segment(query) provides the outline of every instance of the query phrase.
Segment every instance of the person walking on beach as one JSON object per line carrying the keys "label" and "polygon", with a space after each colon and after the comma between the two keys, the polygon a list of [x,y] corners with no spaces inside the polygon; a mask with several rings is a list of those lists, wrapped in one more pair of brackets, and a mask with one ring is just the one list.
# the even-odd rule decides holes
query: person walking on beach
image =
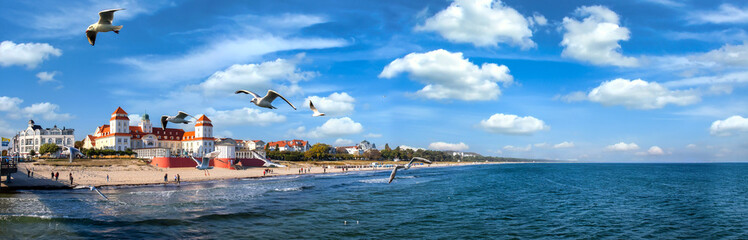
{"label": "person walking on beach", "polygon": [[70,184],[71,185],[73,185],[73,181],[74,179],[72,175],[72,171],[70,174],[69,172]]}
{"label": "person walking on beach", "polygon": [[168,182],[168,174],[167,172],[164,176],[164,182]]}
{"label": "person walking on beach", "polygon": [[177,175],[174,175],[174,182],[177,182]]}
{"label": "person walking on beach", "polygon": [[181,176],[178,174],[176,175],[177,179],[177,183],[180,184],[181,182]]}
{"label": "person walking on beach", "polygon": [[59,172],[56,172],[55,175],[55,181],[58,181],[59,179]]}
{"label": "person walking on beach", "polygon": [[27,167],[27,177],[30,178],[31,176],[31,172]]}
{"label": "person walking on beach", "polygon": [[51,172],[51,179],[54,179],[54,172]]}
{"label": "person walking on beach", "polygon": [[109,176],[107,173],[106,177],[106,181],[108,184],[109,180]]}

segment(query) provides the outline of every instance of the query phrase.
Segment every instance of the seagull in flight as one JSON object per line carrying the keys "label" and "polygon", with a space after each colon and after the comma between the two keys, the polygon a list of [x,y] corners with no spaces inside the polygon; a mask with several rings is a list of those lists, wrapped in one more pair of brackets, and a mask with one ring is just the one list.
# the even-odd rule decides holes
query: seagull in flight
{"label": "seagull in flight", "polygon": [[176,116],[170,116],[164,115],[161,117],[162,129],[165,130],[168,123],[168,122],[177,123],[188,124],[191,122],[186,119],[188,116],[192,118],[192,116],[180,110]]}
{"label": "seagull in flight", "polygon": [[424,158],[418,157],[414,157],[410,160],[411,161],[403,166],[401,165],[396,166],[391,173],[390,178],[389,176],[388,184],[392,182],[394,179],[396,175],[398,169],[401,169],[408,170],[411,166],[414,161],[416,161],[430,164],[433,163],[429,160]]}
{"label": "seagull in flight", "polygon": [[115,12],[121,10],[126,10],[123,8],[119,9],[114,9],[104,10],[99,13],[99,22],[92,24],[87,28],[86,33],[87,38],[90,44],[94,46],[96,38],[98,32],[107,32],[112,31],[118,34],[121,29],[122,29],[123,25],[116,26],[112,25],[113,18]]}
{"label": "seagull in flight", "polygon": [[191,159],[197,163],[196,169],[203,170],[205,171],[205,175],[209,177],[209,172],[207,171],[214,168],[210,165],[210,160],[216,158],[220,153],[220,151],[216,150],[216,151],[206,154],[202,159],[202,161],[199,161],[192,156],[190,156]]}
{"label": "seagull in flight", "polygon": [[66,145],[64,152],[63,150],[62,154],[67,155],[71,155],[74,157],[80,156],[85,157],[87,157],[78,149],[73,147],[67,146]]}
{"label": "seagull in flight", "polygon": [[276,107],[272,106],[272,102],[278,97],[279,97],[285,101],[293,108],[296,110],[296,107],[280,94],[273,90],[268,90],[267,94],[263,97],[261,97],[257,94],[253,92],[246,90],[239,90],[234,93],[237,94],[241,93],[248,94],[249,94],[253,96],[251,102],[260,107],[262,107],[272,109],[276,109]]}
{"label": "seagull in flight", "polygon": [[310,108],[314,113],[313,112],[313,117],[321,116],[325,116],[325,113],[323,113],[319,112],[317,108],[313,105],[312,101],[311,100],[309,101],[310,105],[309,103]]}

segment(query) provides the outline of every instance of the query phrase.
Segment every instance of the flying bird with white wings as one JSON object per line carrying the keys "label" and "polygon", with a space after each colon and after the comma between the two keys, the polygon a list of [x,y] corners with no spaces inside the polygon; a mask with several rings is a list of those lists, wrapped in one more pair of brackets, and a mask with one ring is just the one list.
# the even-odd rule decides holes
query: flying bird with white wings
{"label": "flying bird with white wings", "polygon": [[272,106],[272,102],[278,97],[279,97],[288,103],[296,111],[296,107],[280,94],[273,90],[268,90],[267,94],[263,97],[261,97],[257,94],[253,92],[246,90],[239,90],[234,93],[237,94],[241,94],[239,93],[249,94],[253,96],[251,102],[260,107],[262,107],[272,109],[276,109],[276,107]]}
{"label": "flying bird with white wings", "polygon": [[325,113],[323,113],[319,112],[317,108],[313,105],[313,104],[311,100],[309,102],[309,106],[310,108],[313,112],[313,117],[321,116],[325,116]]}
{"label": "flying bird with white wings", "polygon": [[99,22],[92,24],[87,28],[86,33],[87,38],[90,44],[94,46],[96,39],[97,33],[102,32],[107,32],[112,31],[118,34],[123,27],[122,25],[116,26],[112,25],[114,14],[117,11],[126,9],[122,8],[120,9],[114,9],[104,10],[99,13]]}
{"label": "flying bird with white wings", "polygon": [[180,124],[178,123],[184,124],[188,124],[191,122],[185,118],[189,117],[193,117],[192,116],[180,110],[176,116],[170,116],[164,115],[161,117],[162,129],[165,130],[168,123],[169,122],[175,123]]}
{"label": "flying bird with white wings", "polygon": [[409,169],[414,161],[421,162],[429,164],[433,163],[429,160],[424,158],[418,157],[413,157],[410,162],[404,165],[405,166],[400,165],[396,166],[391,173],[391,174],[388,180],[388,183],[391,183],[394,179],[396,175],[398,169],[402,169],[407,170]]}

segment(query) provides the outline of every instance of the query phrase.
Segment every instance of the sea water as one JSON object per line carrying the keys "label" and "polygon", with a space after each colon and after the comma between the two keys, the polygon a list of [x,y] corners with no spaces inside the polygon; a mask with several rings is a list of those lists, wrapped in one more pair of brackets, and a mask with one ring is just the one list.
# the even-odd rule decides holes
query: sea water
{"label": "sea water", "polygon": [[167,238],[349,239],[444,239],[467,238],[512,239],[629,239],[644,238],[665,239],[686,238],[709,239],[748,239],[748,164],[502,164],[437,168],[423,168],[400,171],[393,183],[387,185],[388,171],[374,171],[205,182],[178,185],[101,188],[108,201],[88,189],[39,191],[24,191],[0,194],[0,239],[26,238],[49,239],[74,238],[116,238],[120,239]]}

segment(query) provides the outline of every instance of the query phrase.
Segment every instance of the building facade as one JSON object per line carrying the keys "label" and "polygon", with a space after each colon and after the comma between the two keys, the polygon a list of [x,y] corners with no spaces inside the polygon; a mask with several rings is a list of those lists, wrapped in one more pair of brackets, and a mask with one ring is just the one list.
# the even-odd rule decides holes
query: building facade
{"label": "building facade", "polygon": [[376,145],[366,140],[363,140],[363,141],[358,144],[357,143],[358,148],[362,150],[364,152],[366,152],[370,150],[376,149]]}
{"label": "building facade", "polygon": [[120,151],[124,151],[128,149],[161,148],[169,149],[170,155],[177,156],[188,155],[201,156],[215,150],[215,140],[212,135],[213,131],[213,126],[211,120],[204,115],[198,118],[193,131],[185,132],[184,130],[175,128],[153,128],[147,113],[143,115],[138,126],[129,126],[130,120],[127,113],[121,108],[118,108],[111,116],[109,124],[97,127],[93,135],[88,135],[84,140],[83,148],[110,149]]}
{"label": "building facade", "polygon": [[20,132],[13,138],[12,142],[13,146],[12,149],[22,156],[27,156],[31,150],[33,150],[38,153],[40,146],[46,143],[52,143],[62,147],[74,146],[75,140],[74,133],[74,129],[68,129],[64,127],[60,130],[56,125],[52,128],[43,128],[39,125],[36,125],[33,120],[29,120],[27,129]]}
{"label": "building facade", "polygon": [[268,143],[269,147],[269,150],[273,150],[277,149],[280,151],[295,151],[304,152],[310,149],[311,148],[308,142],[309,141],[297,140],[282,140],[284,141],[280,141],[272,142]]}

